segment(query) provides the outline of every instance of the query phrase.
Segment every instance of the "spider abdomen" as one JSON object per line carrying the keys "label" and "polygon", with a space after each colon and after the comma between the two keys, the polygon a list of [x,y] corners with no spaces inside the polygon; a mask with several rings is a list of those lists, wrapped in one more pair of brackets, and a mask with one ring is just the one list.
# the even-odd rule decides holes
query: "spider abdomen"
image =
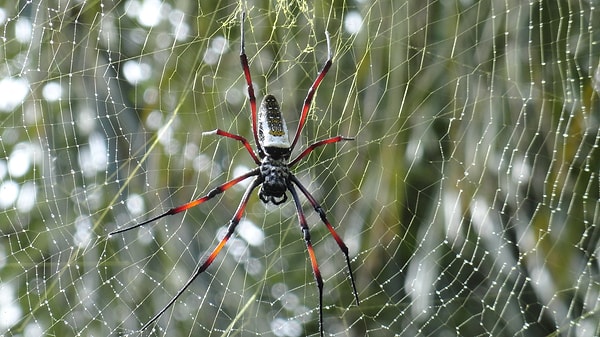
{"label": "spider abdomen", "polygon": [[266,203],[270,201],[274,204],[278,205],[286,201],[287,197],[286,193],[289,181],[290,173],[286,160],[281,158],[277,159],[270,156],[266,156],[261,160],[260,171],[260,175],[262,178],[262,184],[259,192],[259,196],[262,201]]}
{"label": "spider abdomen", "polygon": [[266,95],[263,100],[259,108],[257,119],[258,119],[258,138],[260,145],[264,150],[268,154],[275,157],[284,157],[289,156],[290,148],[290,143],[288,137],[288,131],[278,103],[274,96],[270,95]]}

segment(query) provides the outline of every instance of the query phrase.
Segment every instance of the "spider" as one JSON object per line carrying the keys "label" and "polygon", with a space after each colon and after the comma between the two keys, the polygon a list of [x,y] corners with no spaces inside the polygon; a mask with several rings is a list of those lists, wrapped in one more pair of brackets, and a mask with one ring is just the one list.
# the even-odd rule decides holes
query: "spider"
{"label": "spider", "polygon": [[139,330],[144,331],[157,320],[183,293],[199,275],[209,267],[233,234],[242,216],[252,192],[260,186],[258,194],[262,202],[280,205],[287,200],[287,191],[291,194],[296,208],[300,226],[307,249],[314,277],[318,288],[319,302],[319,333],[323,337],[323,282],[311,240],[309,229],[296,187],[305,196],[333,237],[344,255],[348,269],[354,297],[358,306],[359,301],[347,247],[330,223],[324,210],[307,189],[290,170],[318,146],[354,139],[349,137],[337,136],[319,141],[309,146],[292,160],[290,158],[305,123],[316,90],[332,65],[332,57],[329,33],[325,32],[329,57],[309,90],[302,107],[301,115],[293,141],[289,142],[288,131],[277,101],[271,94],[265,96],[257,112],[256,102],[244,42],[244,29],[245,13],[242,13],[240,59],[246,82],[251,111],[252,127],[256,150],[256,154],[247,139],[241,136],[218,129],[203,134],[214,134],[240,141],[246,149],[258,167],[211,190],[205,196],[169,210],[144,222],[110,232],[109,236],[131,230],[162,218],[182,212],[192,207],[200,205],[250,177],[254,177],[245,192],[233,217],[230,221],[225,235],[204,262],[196,267],[191,276],[184,285],[168,303]]}

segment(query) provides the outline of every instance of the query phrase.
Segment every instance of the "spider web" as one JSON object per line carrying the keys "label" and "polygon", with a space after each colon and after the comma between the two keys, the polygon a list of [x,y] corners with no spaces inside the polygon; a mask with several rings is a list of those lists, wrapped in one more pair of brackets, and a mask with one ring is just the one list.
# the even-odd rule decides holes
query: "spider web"
{"label": "spider web", "polygon": [[266,206],[253,194],[237,232],[213,263],[148,332],[137,331],[176,294],[193,270],[217,244],[247,185],[237,186],[201,206],[108,239],[109,231],[134,224],[206,194],[210,189],[254,167],[254,163],[238,141],[201,133],[218,128],[252,139],[249,108],[239,58],[241,11],[246,11],[246,47],[258,100],[268,92],[278,98],[291,133],[295,130],[304,96],[327,57],[325,30],[331,32],[334,63],[318,91],[296,152],[314,141],[337,135],[352,136],[356,140],[318,148],[294,172],[323,205],[329,218],[349,248],[361,303],[355,306],[342,253],[308,203],[302,198],[324,281],[324,328],[326,336],[596,336],[600,334],[599,209],[600,27],[597,1],[454,1],[242,2],[193,2],[148,0],[52,1],[8,1],[0,6],[0,334],[7,336],[106,336],[110,335],[207,336],[318,336],[318,293],[292,202]]}

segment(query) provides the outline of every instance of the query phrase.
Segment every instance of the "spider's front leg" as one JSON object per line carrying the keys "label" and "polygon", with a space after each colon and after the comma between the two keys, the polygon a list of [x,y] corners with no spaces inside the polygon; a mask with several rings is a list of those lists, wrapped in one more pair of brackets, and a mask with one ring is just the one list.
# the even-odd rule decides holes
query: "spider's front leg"
{"label": "spider's front leg", "polygon": [[308,190],[302,184],[296,177],[292,175],[290,179],[301,191],[309,201],[313,207],[315,211],[320,215],[321,220],[325,225],[333,237],[345,257],[353,292],[357,305],[361,304],[360,303],[356,286],[350,261],[348,248],[344,242],[329,222],[325,212],[321,206],[314,198]]}
{"label": "spider's front leg", "polygon": [[252,191],[260,184],[260,178],[256,177],[246,190],[238,206],[236,213],[229,223],[226,234],[208,257],[202,264],[198,264],[197,266],[188,280],[184,285],[158,313],[154,316],[145,324],[141,327],[140,331],[144,331],[160,318],[163,313],[177,301],[177,300],[200,274],[204,272],[212,263],[233,234],[242,217],[245,210]]}
{"label": "spider's front leg", "polygon": [[287,187],[292,195],[297,211],[298,218],[309,256],[314,277],[317,285],[319,298],[319,324],[320,336],[324,337],[323,318],[323,282],[312,243],[309,228],[297,193],[291,181]]}
{"label": "spider's front leg", "polygon": [[143,222],[126,227],[114,230],[108,234],[110,236],[134,229],[155,221],[164,217],[179,213],[201,204],[211,199],[244,180],[250,177],[260,175],[259,169],[255,169],[231,180],[210,190],[207,195],[182,205],[172,208],[165,212],[148,220],[143,221]]}

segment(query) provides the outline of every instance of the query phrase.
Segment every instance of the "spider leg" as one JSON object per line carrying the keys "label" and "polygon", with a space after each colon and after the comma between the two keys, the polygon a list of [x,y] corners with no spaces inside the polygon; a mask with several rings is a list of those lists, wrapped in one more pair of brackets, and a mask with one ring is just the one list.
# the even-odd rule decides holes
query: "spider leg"
{"label": "spider leg", "polygon": [[228,189],[242,181],[252,176],[259,175],[259,169],[255,169],[247,173],[231,180],[223,184],[216,187],[210,191],[205,196],[185,204],[170,209],[164,213],[138,224],[123,228],[115,230],[109,233],[109,236],[131,230],[136,228],[142,226],[166,216],[177,214],[190,208],[201,204],[208,200],[209,200]]}
{"label": "spider leg", "polygon": [[333,137],[323,140],[314,143],[308,147],[294,159],[288,164],[288,167],[292,167],[296,164],[302,159],[310,153],[316,148],[320,146],[328,144],[335,143],[346,140],[353,140],[355,139],[351,137],[335,136],[337,137]]}
{"label": "spider leg", "polygon": [[334,238],[338,246],[345,256],[346,261],[353,291],[357,306],[360,304],[358,295],[348,253],[348,248],[332,226],[329,222],[323,209],[320,205],[309,192],[301,183],[296,177],[292,175],[291,177],[291,181],[298,186],[298,187],[306,197],[315,210],[319,215],[322,221],[326,226],[329,231]]}
{"label": "spider leg", "polygon": [[241,64],[245,77],[250,104],[251,109],[252,129],[255,142],[260,158],[264,157],[264,154],[259,142],[257,127],[257,114],[256,99],[252,82],[248,61],[245,51],[244,23],[245,19],[245,12],[242,12],[241,25],[241,37],[240,60]]}
{"label": "spider leg", "polygon": [[307,118],[308,113],[316,91],[321,82],[329,70],[332,64],[332,57],[330,37],[327,31],[325,33],[327,42],[328,54],[328,58],[322,69],[312,85],[309,90],[303,104],[301,116],[298,125],[296,133],[290,147],[290,152],[294,149]]}
{"label": "spider leg", "polygon": [[214,249],[207,259],[203,263],[198,265],[188,280],[184,285],[168,303],[149,321],[139,330],[142,331],[146,329],[158,319],[183,293],[199,275],[209,267],[234,232],[235,229],[239,223],[247,204],[252,191],[262,182],[257,176],[246,190],[234,216],[230,222],[225,236]]}
{"label": "spider leg", "polygon": [[252,148],[247,139],[241,136],[224,131],[220,129],[218,129],[211,131],[207,132],[203,132],[203,135],[210,135],[214,134],[234,139],[240,141],[244,146],[247,150],[257,165],[260,165],[260,161],[254,152]]}
{"label": "spider leg", "polygon": [[303,237],[307,247],[315,280],[317,284],[319,295],[319,322],[320,336],[324,337],[323,326],[323,280],[318,265],[316,257],[311,241],[309,229],[297,192],[291,183],[289,183],[288,188],[294,200],[297,211],[298,217],[303,235]]}

